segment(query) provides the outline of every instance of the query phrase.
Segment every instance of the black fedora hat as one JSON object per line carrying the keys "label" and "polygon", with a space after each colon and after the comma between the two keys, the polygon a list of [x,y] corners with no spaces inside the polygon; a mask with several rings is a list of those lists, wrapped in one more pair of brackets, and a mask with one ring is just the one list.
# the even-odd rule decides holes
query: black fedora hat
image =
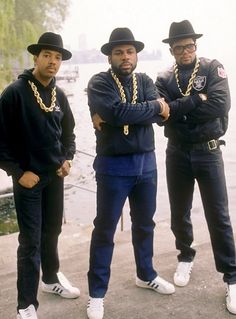
{"label": "black fedora hat", "polygon": [[62,60],[67,60],[71,58],[73,54],[69,51],[63,48],[63,42],[61,36],[52,32],[44,32],[40,37],[37,44],[32,44],[27,47],[27,49],[30,53],[37,56],[42,49],[47,49],[60,52],[62,55]]}
{"label": "black fedora hat", "polygon": [[191,24],[188,20],[184,20],[180,22],[173,22],[170,27],[169,32],[169,38],[162,40],[162,42],[167,43],[171,43],[176,40],[187,38],[191,38],[195,39],[199,38],[204,34],[196,34]]}
{"label": "black fedora hat", "polygon": [[135,40],[133,35],[130,29],[126,28],[117,28],[112,31],[112,32],[109,39],[109,42],[105,44],[101,47],[101,52],[106,55],[110,55],[113,47],[124,44],[131,44],[135,47],[137,52],[140,52],[144,47],[144,43]]}

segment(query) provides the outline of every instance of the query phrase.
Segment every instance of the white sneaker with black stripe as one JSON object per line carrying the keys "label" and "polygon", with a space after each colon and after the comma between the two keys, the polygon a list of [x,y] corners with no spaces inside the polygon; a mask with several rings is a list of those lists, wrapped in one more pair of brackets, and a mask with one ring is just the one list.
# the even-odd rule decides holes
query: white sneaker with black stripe
{"label": "white sneaker with black stripe", "polygon": [[87,306],[87,317],[90,319],[103,319],[104,313],[104,298],[95,298],[89,297],[88,303]]}
{"label": "white sneaker with black stripe", "polygon": [[34,305],[30,304],[32,305],[30,305],[26,308],[24,309],[20,309],[18,310],[17,319],[36,319],[38,318],[36,312]]}
{"label": "white sneaker with black stripe", "polygon": [[72,299],[74,298],[78,298],[80,295],[80,290],[77,288],[72,286],[71,284],[64,275],[60,272],[57,273],[58,281],[60,282],[52,284],[47,284],[43,282],[42,283],[42,291],[44,292],[56,294],[64,298]]}
{"label": "white sneaker with black stripe", "polygon": [[143,281],[136,277],[136,285],[139,287],[144,288],[151,289],[161,294],[172,294],[175,292],[175,288],[174,285],[168,282],[159,276],[156,277],[156,278],[151,281]]}

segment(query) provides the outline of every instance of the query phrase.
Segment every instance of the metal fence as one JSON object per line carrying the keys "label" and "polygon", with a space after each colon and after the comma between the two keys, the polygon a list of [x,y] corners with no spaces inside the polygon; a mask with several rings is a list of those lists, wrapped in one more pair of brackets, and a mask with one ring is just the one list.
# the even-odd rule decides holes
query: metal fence
{"label": "metal fence", "polygon": [[[78,188],[84,191],[94,193],[96,194],[96,191],[92,190],[82,186],[75,184],[69,183],[65,183],[64,186],[66,187],[68,186]],[[0,194],[0,200],[6,198],[13,197],[13,192],[9,192],[9,193]],[[94,158],[95,156],[89,153],[83,151],[77,150],[76,149],[76,153],[80,153],[90,157],[92,157]],[[122,232],[124,229],[124,224],[123,213],[122,211],[121,218],[121,226],[120,228]],[[64,210],[63,218],[63,222],[66,223],[66,217],[65,212]]]}

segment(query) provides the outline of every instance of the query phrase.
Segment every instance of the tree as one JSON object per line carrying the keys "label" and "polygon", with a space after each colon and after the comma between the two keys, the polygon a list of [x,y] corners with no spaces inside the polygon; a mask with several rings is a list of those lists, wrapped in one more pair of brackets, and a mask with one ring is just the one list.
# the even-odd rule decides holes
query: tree
{"label": "tree", "polygon": [[14,47],[16,38],[15,35],[13,23],[14,19],[14,0],[5,1],[1,0],[0,1],[0,31],[1,29],[0,36],[0,87],[6,82],[10,80],[9,75],[10,77],[10,60],[11,50],[9,50],[9,48]]}
{"label": "tree", "polygon": [[30,43],[34,43],[41,33],[47,30],[56,32],[60,30],[68,12],[70,0],[48,0],[44,2],[36,0],[0,0],[0,79],[0,90],[14,78],[14,69],[23,64],[26,50],[26,48]]}

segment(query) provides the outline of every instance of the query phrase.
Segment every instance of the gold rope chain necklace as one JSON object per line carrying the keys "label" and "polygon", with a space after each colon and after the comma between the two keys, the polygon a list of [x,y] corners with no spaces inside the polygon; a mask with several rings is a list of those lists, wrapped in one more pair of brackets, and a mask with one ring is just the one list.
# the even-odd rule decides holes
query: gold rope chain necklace
{"label": "gold rope chain necklace", "polygon": [[41,98],[36,86],[34,83],[28,80],[28,82],[30,85],[35,97],[41,109],[46,112],[52,112],[54,110],[56,103],[56,87],[53,88],[51,94],[51,103],[50,107],[46,107]]}
{"label": "gold rope chain necklace", "polygon": [[193,82],[195,78],[199,68],[200,64],[200,61],[197,57],[194,69],[189,80],[189,81],[186,92],[184,94],[180,86],[178,73],[179,73],[178,67],[176,63],[175,63],[174,67],[174,71],[177,84],[177,85],[182,96],[189,96],[192,88]]}
{"label": "gold rope chain necklace", "polygon": [[[124,88],[121,83],[117,76],[116,75],[111,69],[110,71],[112,76],[117,85],[120,92],[122,102],[125,103],[126,103],[127,100],[126,97],[124,90]],[[136,104],[137,100],[137,92],[138,94],[137,87],[137,81],[136,74],[134,73],[132,74],[133,88],[133,95],[132,99],[131,104]],[[128,125],[124,125],[123,129],[123,133],[126,135],[130,134],[129,133],[129,127]]]}

